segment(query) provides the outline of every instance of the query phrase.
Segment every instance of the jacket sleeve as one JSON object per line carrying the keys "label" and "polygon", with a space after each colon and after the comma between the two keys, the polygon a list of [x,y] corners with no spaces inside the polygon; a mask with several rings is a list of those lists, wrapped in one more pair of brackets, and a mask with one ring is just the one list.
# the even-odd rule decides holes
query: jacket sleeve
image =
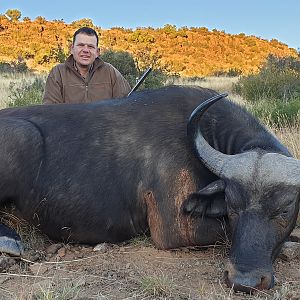
{"label": "jacket sleeve", "polygon": [[114,69],[114,73],[113,92],[113,98],[119,98],[126,97],[130,91],[131,89],[130,85],[128,82],[116,68],[112,68]]}
{"label": "jacket sleeve", "polygon": [[43,104],[52,104],[63,103],[63,92],[61,76],[59,76],[59,72],[55,68],[50,71],[50,72],[46,81],[46,83],[43,96]]}

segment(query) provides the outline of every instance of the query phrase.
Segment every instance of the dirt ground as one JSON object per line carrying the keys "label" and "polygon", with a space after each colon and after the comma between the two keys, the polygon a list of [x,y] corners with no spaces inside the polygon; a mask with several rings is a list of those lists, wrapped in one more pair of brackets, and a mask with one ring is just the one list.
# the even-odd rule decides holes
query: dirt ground
{"label": "dirt ground", "polygon": [[157,299],[232,299],[236,300],[245,299],[300,299],[300,256],[287,260],[279,257],[274,264],[276,275],[276,287],[270,291],[264,291],[258,292],[254,295],[247,295],[240,293],[234,293],[230,288],[226,287],[223,281],[223,272],[228,250],[225,246],[217,246],[206,248],[187,248],[169,251],[158,250],[151,244],[151,240],[146,237],[138,238],[119,245],[101,244],[95,248],[82,245],[76,245],[54,244],[44,239],[36,239],[30,238],[36,241],[33,249],[26,251],[23,259],[15,259],[4,256],[0,256],[0,299],[59,299],[63,300],[68,299]]}

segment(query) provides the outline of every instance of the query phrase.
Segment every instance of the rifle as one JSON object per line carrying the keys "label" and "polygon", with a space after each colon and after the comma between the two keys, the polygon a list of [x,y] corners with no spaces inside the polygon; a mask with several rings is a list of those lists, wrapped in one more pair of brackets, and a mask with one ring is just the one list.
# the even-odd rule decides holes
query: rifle
{"label": "rifle", "polygon": [[128,94],[127,97],[129,97],[132,93],[138,89],[138,88],[143,82],[151,71],[152,69],[153,68],[149,67],[140,78],[132,89]]}

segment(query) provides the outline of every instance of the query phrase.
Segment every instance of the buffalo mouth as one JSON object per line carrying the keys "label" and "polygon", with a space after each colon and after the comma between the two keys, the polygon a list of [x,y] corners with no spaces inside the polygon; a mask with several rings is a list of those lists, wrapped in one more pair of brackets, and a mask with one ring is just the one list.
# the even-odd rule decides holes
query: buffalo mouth
{"label": "buffalo mouth", "polygon": [[258,291],[263,290],[267,290],[274,287],[274,275],[272,267],[270,268],[256,268],[254,269],[249,266],[242,266],[235,265],[229,262],[225,268],[224,277],[226,285],[231,288],[235,291],[243,292],[249,294],[253,294]]}

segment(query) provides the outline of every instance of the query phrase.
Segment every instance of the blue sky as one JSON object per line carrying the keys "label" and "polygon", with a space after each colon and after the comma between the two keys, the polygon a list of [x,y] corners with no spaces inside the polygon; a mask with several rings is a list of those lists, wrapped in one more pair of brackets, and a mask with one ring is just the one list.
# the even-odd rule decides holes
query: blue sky
{"label": "blue sky", "polygon": [[17,9],[21,11],[23,17],[27,16],[34,20],[37,16],[42,16],[49,20],[62,19],[67,23],[84,18],[91,18],[94,24],[102,28],[107,29],[114,27],[134,28],[139,27],[162,27],[166,24],[176,25],[178,29],[183,26],[192,27],[206,27],[210,30],[214,29],[223,30],[227,33],[236,34],[243,32],[247,35],[253,35],[267,40],[276,39],[295,49],[300,48],[300,23],[299,19],[300,5],[300,0],[286,0],[282,1],[274,0],[212,0],[208,1],[194,0],[113,0],[98,1],[94,0],[85,1],[55,0],[48,1],[38,0],[0,0],[0,13],[5,13],[7,9]]}

